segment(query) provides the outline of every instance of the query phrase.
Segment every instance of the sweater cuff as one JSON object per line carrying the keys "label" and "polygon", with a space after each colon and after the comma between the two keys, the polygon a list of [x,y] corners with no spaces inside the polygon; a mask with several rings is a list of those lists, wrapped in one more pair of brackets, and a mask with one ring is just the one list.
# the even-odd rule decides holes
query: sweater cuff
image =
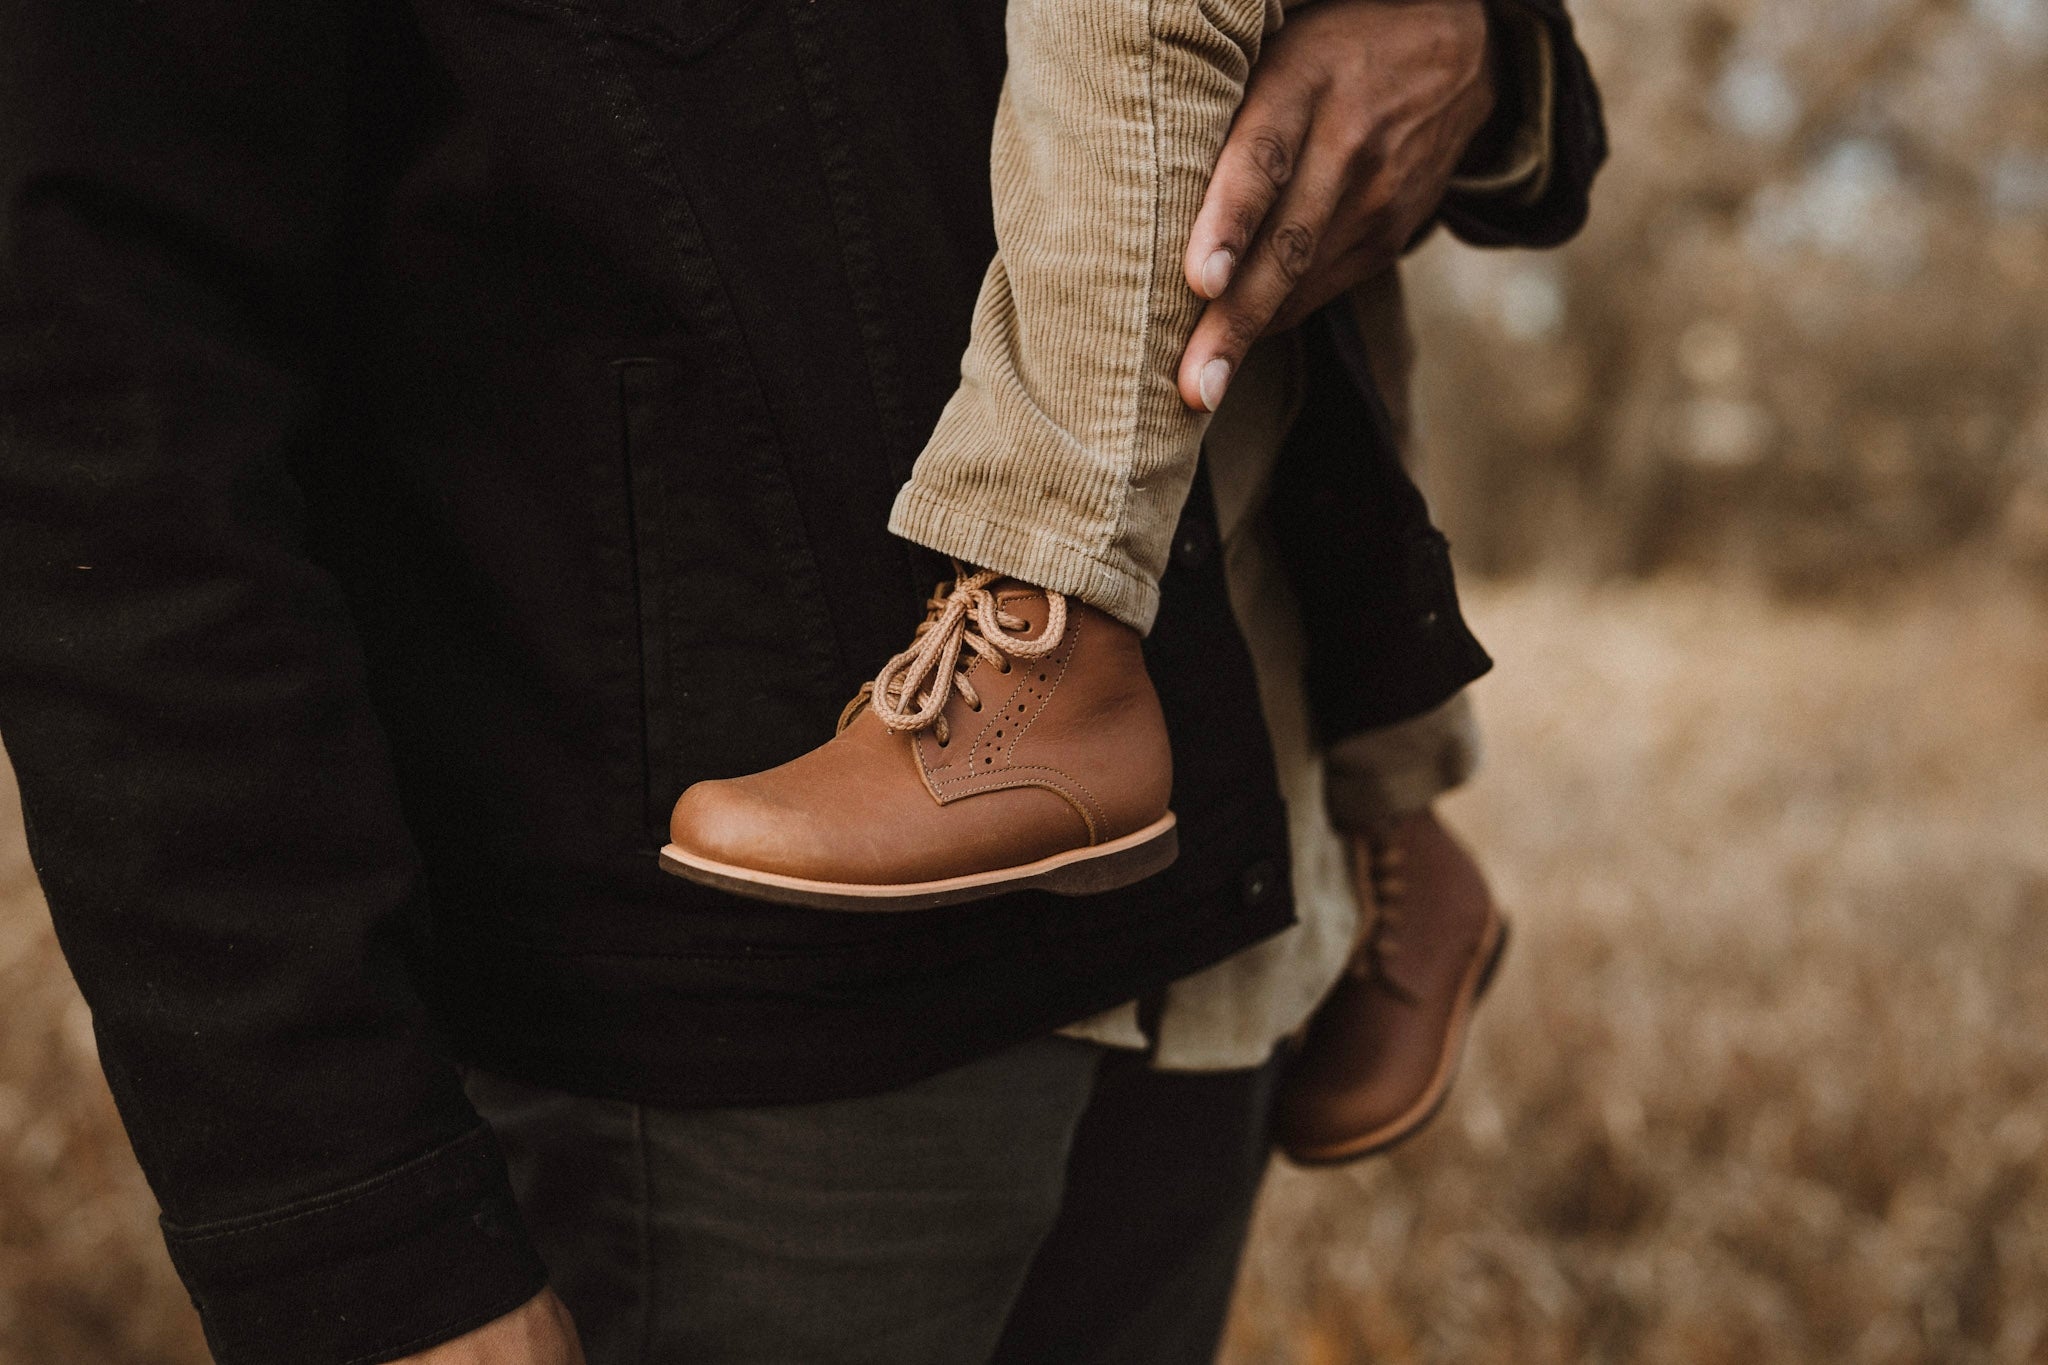
{"label": "sweater cuff", "polygon": [[1468,690],[1433,711],[1387,726],[1350,735],[1331,745],[1325,756],[1325,803],[1332,825],[1343,834],[1371,834],[1404,817],[1425,810],[1444,794],[1468,781],[1478,767],[1481,744]]}
{"label": "sweater cuff", "polygon": [[218,1365],[375,1365],[454,1338],[518,1307],[545,1287],[546,1272],[525,1236],[496,1141],[481,1125],[460,1138],[359,1184],[257,1215],[190,1227],[162,1221],[169,1253],[197,1308]]}

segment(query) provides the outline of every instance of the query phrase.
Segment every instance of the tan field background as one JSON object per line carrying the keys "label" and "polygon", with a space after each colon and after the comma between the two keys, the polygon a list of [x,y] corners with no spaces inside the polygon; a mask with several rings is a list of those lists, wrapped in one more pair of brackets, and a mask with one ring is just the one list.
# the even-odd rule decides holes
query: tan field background
{"label": "tan field background", "polygon": [[[1608,90],[1617,151],[1587,237],[1561,253],[1487,255],[1433,243],[1412,272],[1425,360],[1419,394],[1437,505],[1462,554],[1472,617],[1502,665],[1478,690],[1490,762],[1446,811],[1478,849],[1516,923],[1516,941],[1450,1105],[1434,1128],[1391,1158],[1336,1172],[1276,1171],[1260,1212],[1225,1359],[1231,1364],[1673,1362],[2048,1362],[2048,0],[1582,0],[1574,6]],[[88,1018],[55,949],[0,771],[0,1365],[180,1365],[205,1359],[96,1068]]]}

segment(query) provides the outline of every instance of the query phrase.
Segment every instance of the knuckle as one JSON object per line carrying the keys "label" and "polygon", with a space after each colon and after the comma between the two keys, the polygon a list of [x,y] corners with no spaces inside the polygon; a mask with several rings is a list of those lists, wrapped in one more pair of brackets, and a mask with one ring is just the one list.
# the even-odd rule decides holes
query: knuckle
{"label": "knuckle", "polygon": [[1221,354],[1235,362],[1243,357],[1263,329],[1262,315],[1256,315],[1246,310],[1240,310],[1232,313],[1225,321],[1218,349]]}
{"label": "knuckle", "polygon": [[1253,240],[1264,220],[1265,208],[1262,203],[1253,201],[1241,201],[1233,206],[1229,217],[1227,245],[1241,252],[1245,244]]}
{"label": "knuckle", "polygon": [[1252,167],[1274,188],[1282,187],[1291,178],[1294,166],[1294,149],[1289,140],[1273,129],[1258,129],[1250,134],[1246,147],[1246,154]]}
{"label": "knuckle", "polygon": [[1304,223],[1291,221],[1277,227],[1270,236],[1269,249],[1276,268],[1290,285],[1299,280],[1314,259],[1317,240],[1315,232]]}

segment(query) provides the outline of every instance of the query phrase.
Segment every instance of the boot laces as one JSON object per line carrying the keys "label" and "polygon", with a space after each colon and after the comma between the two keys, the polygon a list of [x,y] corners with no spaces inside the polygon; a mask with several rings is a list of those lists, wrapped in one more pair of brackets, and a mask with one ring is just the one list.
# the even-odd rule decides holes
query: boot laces
{"label": "boot laces", "polygon": [[842,713],[838,728],[843,731],[868,704],[888,729],[901,734],[933,729],[942,747],[950,739],[943,711],[955,690],[975,712],[983,704],[968,675],[977,659],[988,659],[1003,673],[1010,672],[1010,659],[1037,659],[1051,654],[1065,634],[1067,607],[1064,595],[1045,590],[1049,611],[1046,627],[1032,638],[1013,633],[1028,629],[1030,622],[1000,607],[991,586],[1004,575],[990,570],[966,571],[956,563],[956,579],[941,583],[928,602],[926,619],[919,625],[912,645],[889,661],[874,680],[864,685]]}
{"label": "boot laces", "polygon": [[1415,995],[1389,971],[1391,959],[1397,956],[1407,887],[1405,850],[1382,835],[1369,838],[1364,855],[1375,902],[1375,914],[1371,928],[1349,964],[1348,974],[1360,979],[1377,979],[1381,986],[1410,1004],[1417,1003]]}

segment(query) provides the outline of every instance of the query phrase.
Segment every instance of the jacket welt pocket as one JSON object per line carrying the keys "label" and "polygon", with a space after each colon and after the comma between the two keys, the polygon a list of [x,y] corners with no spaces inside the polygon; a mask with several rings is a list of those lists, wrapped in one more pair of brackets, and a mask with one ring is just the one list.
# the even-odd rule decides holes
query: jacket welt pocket
{"label": "jacket welt pocket", "polygon": [[674,369],[668,361],[633,358],[613,364],[620,415],[620,454],[626,499],[628,556],[631,564],[631,606],[638,656],[644,818],[649,838],[666,843],[669,811],[679,791],[672,703],[674,646],[668,580],[664,571],[667,491],[657,432],[663,405],[661,396]]}

